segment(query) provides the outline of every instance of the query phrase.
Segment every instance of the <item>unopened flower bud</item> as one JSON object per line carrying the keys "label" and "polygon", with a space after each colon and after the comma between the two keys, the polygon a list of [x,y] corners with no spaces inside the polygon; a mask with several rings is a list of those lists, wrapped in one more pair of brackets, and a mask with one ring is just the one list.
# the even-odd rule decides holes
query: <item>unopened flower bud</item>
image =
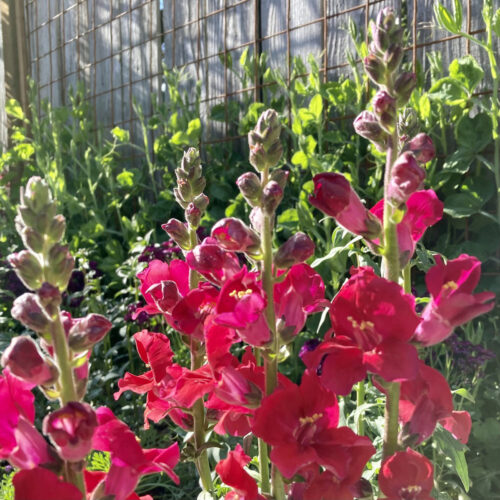
{"label": "unopened flower bud", "polygon": [[413,138],[408,144],[408,148],[413,154],[415,158],[419,163],[423,164],[427,163],[433,159],[435,155],[435,148],[432,139],[428,135],[424,133],[420,133]]}
{"label": "unopened flower bud", "polygon": [[203,213],[204,213],[209,203],[209,198],[204,194],[202,193],[198,195],[193,199],[193,204]]}
{"label": "unopened flower bud", "polygon": [[230,366],[226,366],[221,372],[219,380],[215,387],[215,395],[223,401],[231,405],[244,406],[250,408],[256,408],[260,406],[262,398],[262,391],[258,386],[246,378],[237,370]]}
{"label": "unopened flower bud", "polygon": [[226,250],[238,252],[248,252],[253,253],[257,252],[260,247],[260,237],[240,220],[235,218],[225,218],[217,222],[213,227],[211,232],[211,236],[216,239],[219,245]]}
{"label": "unopened flower bud", "polygon": [[189,250],[191,247],[190,237],[189,232],[185,224],[180,221],[176,219],[172,218],[166,223],[161,226],[180,248],[184,250]]}
{"label": "unopened flower bud", "polygon": [[53,285],[57,286],[61,289],[65,289],[68,283],[75,262],[73,257],[68,250],[68,247],[56,243],[49,251],[48,256],[48,265],[45,271],[46,280]]}
{"label": "unopened flower bud", "polygon": [[56,382],[58,378],[58,371],[55,365],[44,356],[35,342],[29,336],[18,336],[13,339],[10,344],[4,352],[1,359],[2,366],[9,369],[11,373],[25,381],[37,385],[50,385]]}
{"label": "unopened flower bud", "polygon": [[259,207],[254,207],[251,211],[249,217],[252,227],[256,232],[260,234],[262,233],[263,225],[263,219],[264,215],[261,208]]}
{"label": "unopened flower bud", "polygon": [[282,146],[279,140],[281,129],[281,125],[276,111],[269,109],[262,113],[255,128],[248,135],[248,139],[250,151],[249,161],[257,171],[262,171],[266,169],[274,167],[278,162],[282,154]]}
{"label": "unopened flower bud", "polygon": [[400,66],[404,55],[404,51],[400,44],[392,44],[387,50],[384,54],[384,62],[388,71],[391,73],[395,72]]}
{"label": "unopened flower bud", "polygon": [[59,213],[58,215],[54,216],[47,231],[47,236],[51,242],[55,243],[59,242],[62,238],[64,234],[66,227],[65,217]]}
{"label": "unopened flower bud", "polygon": [[201,177],[202,173],[201,162],[199,152],[196,148],[192,147],[185,151],[181,162],[180,172],[175,173],[184,177],[183,178],[187,179],[191,181]]}
{"label": "unopened flower bud", "polygon": [[163,280],[159,283],[156,283],[146,290],[147,293],[151,294],[158,308],[163,312],[168,312],[178,303],[181,298],[176,282],[171,280]]}
{"label": "unopened flower bud", "polygon": [[18,223],[17,230],[20,234],[25,226],[31,227],[36,223],[38,215],[30,208],[24,205],[19,205],[17,208],[18,212],[18,216],[16,219],[16,223]]}
{"label": "unopened flower bud", "polygon": [[375,24],[377,28],[381,29],[387,32],[389,32],[395,27],[396,23],[396,16],[394,10],[390,7],[385,7],[379,11],[377,15]]}
{"label": "unopened flower bud", "polygon": [[409,100],[413,91],[416,86],[416,74],[409,72],[404,72],[397,78],[394,84],[394,91],[396,96],[397,102],[397,106],[400,107],[404,106]]}
{"label": "unopened flower bud", "polygon": [[48,315],[52,318],[58,313],[58,308],[62,302],[62,298],[61,293],[58,287],[54,286],[47,282],[44,282],[40,288],[37,291],[38,298],[40,303],[45,310]]}
{"label": "unopened flower bud", "polygon": [[177,183],[178,189],[178,191],[180,195],[184,201],[190,201],[192,198],[192,192],[190,184],[188,180],[184,179],[179,179]]}
{"label": "unopened flower bud", "polygon": [[50,190],[47,183],[42,178],[35,176],[29,179],[25,190],[21,192],[21,203],[32,209],[35,214],[39,213],[44,207],[52,202],[52,198]]}
{"label": "unopened flower bud", "polygon": [[261,193],[261,183],[259,177],[255,173],[251,172],[246,172],[237,179],[236,183],[242,194],[247,201],[252,207],[257,205],[260,201]]}
{"label": "unopened flower bud", "polygon": [[368,111],[363,111],[358,116],[353,123],[355,131],[361,136],[373,142],[379,151],[384,152],[387,148],[387,135],[381,126],[374,114]]}
{"label": "unopened flower bud", "polygon": [[373,490],[371,485],[369,481],[365,478],[361,478],[350,487],[350,491],[355,497],[360,499],[369,498],[373,497]]}
{"label": "unopened flower bud", "polygon": [[45,241],[43,236],[37,231],[30,227],[24,227],[20,235],[25,246],[30,249],[35,253],[41,253],[44,248],[44,243]]}
{"label": "unopened flower bud", "polygon": [[32,293],[25,293],[15,299],[11,312],[12,317],[20,322],[27,327],[38,333],[43,333],[47,331],[50,325],[49,319],[43,309],[36,295]]}
{"label": "unopened flower bud", "polygon": [[68,342],[71,349],[76,352],[81,352],[89,350],[91,348],[97,343],[101,341],[112,327],[112,323],[102,315],[96,314],[89,314],[72,326],[69,332]]}
{"label": "unopened flower bud", "polygon": [[396,100],[385,91],[383,90],[377,92],[373,99],[372,103],[374,111],[382,128],[388,133],[391,134],[394,130],[396,118]]}
{"label": "unopened flower bud", "polygon": [[202,214],[203,216],[202,211],[191,202],[187,207],[185,211],[185,217],[187,221],[191,227],[196,228],[200,225]]}
{"label": "unopened flower bud", "polygon": [[96,413],[89,404],[73,401],[71,401],[61,408],[49,414],[44,418],[43,425],[43,433],[49,436],[59,455],[62,459],[71,462],[77,462],[84,459],[90,451],[92,447],[92,439],[94,432],[98,425]]}
{"label": "unopened flower bud", "polygon": [[192,181],[191,182],[191,188],[193,196],[197,196],[201,194],[203,191],[206,185],[206,181],[205,177],[202,176]]}
{"label": "unopened flower bud", "polygon": [[373,54],[369,54],[363,61],[365,70],[367,74],[372,81],[378,85],[384,85],[386,82],[386,70],[385,66],[381,60]]}
{"label": "unopened flower bud", "polygon": [[265,213],[269,215],[273,215],[276,210],[283,197],[283,190],[280,186],[276,181],[269,181],[263,189],[262,198],[262,208]]}
{"label": "unopened flower bud", "polygon": [[280,187],[284,190],[286,186],[290,172],[288,170],[280,169],[276,169],[271,172],[270,176],[270,180],[275,181],[278,183]]}
{"label": "unopened flower bud", "polygon": [[397,159],[392,168],[391,173],[391,177],[388,190],[388,196],[389,202],[395,206],[399,207],[405,203],[411,194],[419,189],[425,177],[425,171],[418,163],[413,155],[409,152],[405,152]]}
{"label": "unopened flower bud", "polygon": [[23,251],[9,255],[8,260],[10,264],[15,270],[17,275],[26,287],[33,290],[37,289],[42,285],[43,273],[42,267],[37,257],[33,253],[28,250],[23,250]]}
{"label": "unopened flower bud", "polygon": [[179,188],[174,188],[173,191],[176,202],[183,208],[186,209],[189,203],[188,202],[184,200],[179,190]]}
{"label": "unopened flower bud", "polygon": [[309,197],[309,202],[314,206],[318,208],[326,214],[336,219],[337,223],[352,233],[360,235],[367,239],[372,240],[377,239],[380,235],[382,231],[381,225],[377,218],[370,213],[362,203],[358,196],[344,176],[338,173],[326,172],[317,175],[313,178],[314,186],[314,194]]}
{"label": "unopened flower bud", "polygon": [[315,246],[312,240],[303,232],[298,232],[292,236],[279,248],[274,257],[274,265],[278,268],[284,269],[305,261],[313,255],[314,253]]}

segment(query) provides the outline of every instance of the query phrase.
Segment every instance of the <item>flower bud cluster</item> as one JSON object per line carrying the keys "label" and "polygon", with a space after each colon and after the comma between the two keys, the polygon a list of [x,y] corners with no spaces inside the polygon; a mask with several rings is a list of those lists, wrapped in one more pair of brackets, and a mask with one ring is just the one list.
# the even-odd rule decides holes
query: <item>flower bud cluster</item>
{"label": "flower bud cluster", "polygon": [[[184,154],[180,167],[176,169],[177,186],[174,190],[174,196],[179,205],[185,210],[185,219],[191,227],[196,228],[200,225],[201,220],[208,205],[209,201],[208,197],[203,193],[206,183],[206,179],[203,175],[199,151],[195,148],[189,148]],[[184,249],[189,246],[189,238],[185,239],[189,235],[187,229],[185,231],[180,228],[181,222],[175,219],[171,219],[163,228],[180,247]]]}
{"label": "flower bud cluster", "polygon": [[275,110],[269,109],[264,112],[260,116],[256,126],[248,135],[248,139],[250,151],[249,160],[252,166],[259,172],[275,167],[281,158],[283,150],[280,140],[281,126],[278,115]]}

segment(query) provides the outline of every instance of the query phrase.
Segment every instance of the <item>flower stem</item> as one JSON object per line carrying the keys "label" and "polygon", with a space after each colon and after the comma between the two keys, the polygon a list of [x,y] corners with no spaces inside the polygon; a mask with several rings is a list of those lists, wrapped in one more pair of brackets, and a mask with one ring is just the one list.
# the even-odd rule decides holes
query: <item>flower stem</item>
{"label": "flower stem", "polygon": [[[356,390],[356,405],[358,412],[360,407],[364,404],[365,398],[365,381],[363,380],[358,383]],[[364,436],[364,422],[363,418],[364,416],[364,412],[359,412],[357,418],[356,427],[356,431],[359,436]]]}
{"label": "flower stem", "polygon": [[[393,208],[389,202],[388,191],[393,166],[398,156],[398,146],[399,138],[396,124],[395,123],[394,131],[389,141],[384,182],[384,240],[383,271],[384,277],[397,283],[399,282],[400,269],[399,260],[399,250],[397,234],[397,225],[393,219]],[[395,452],[397,448],[399,407],[400,383],[397,382],[387,383],[387,389],[383,446],[383,459],[387,458]]]}
{"label": "flower stem", "polygon": [[[276,330],[275,308],[274,304],[272,264],[273,260],[272,247],[272,231],[271,216],[264,213],[262,227],[261,236],[263,256],[262,277],[262,284],[267,300],[267,304],[265,313],[268,326],[271,334],[270,344],[271,356],[264,356],[265,378],[266,395],[272,394],[277,386],[279,339]],[[259,439],[259,454],[261,471],[261,487],[263,493],[269,493],[269,461],[267,451],[267,445]],[[285,498],[283,482],[279,471],[273,467],[272,478],[272,492],[274,497],[279,500]],[[261,182],[263,186],[267,184],[270,170],[266,169],[262,173]]]}
{"label": "flower stem", "polygon": [[[197,470],[201,480],[203,490],[209,492],[213,492],[213,486],[210,467],[206,450],[201,448],[205,443],[205,411],[202,397],[194,403],[192,410],[194,439],[195,448],[198,455],[195,462]],[[199,342],[191,338],[190,348],[191,358],[191,370],[195,370],[201,367],[203,363],[204,354]],[[194,269],[189,269],[189,285],[191,290],[197,288],[199,281],[199,275]],[[192,249],[197,245],[197,239],[196,228],[189,225],[190,245]]]}

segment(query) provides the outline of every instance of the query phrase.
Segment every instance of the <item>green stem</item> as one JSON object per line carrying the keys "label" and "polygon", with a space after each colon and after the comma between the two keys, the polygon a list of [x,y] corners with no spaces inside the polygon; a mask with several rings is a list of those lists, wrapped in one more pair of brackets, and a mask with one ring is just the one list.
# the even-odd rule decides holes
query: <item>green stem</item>
{"label": "green stem", "polygon": [[[271,216],[263,213],[263,223],[261,236],[263,256],[262,277],[263,288],[267,298],[267,304],[265,313],[268,326],[271,334],[270,344],[271,356],[264,356],[266,396],[272,394],[277,386],[278,366],[279,339],[276,330],[276,326],[275,309],[273,297],[273,282],[272,265],[273,261],[272,244],[272,231]],[[259,443],[259,450],[262,450],[261,463],[261,487],[263,493],[269,493],[269,461],[267,453],[264,452],[264,445],[267,451],[267,445]],[[285,499],[283,482],[279,471],[273,467],[272,478],[272,493],[276,499]],[[269,176],[269,171],[267,169],[262,172],[261,182],[264,187],[267,184]]]}
{"label": "green stem", "polygon": [[[358,410],[364,404],[365,398],[365,381],[363,380],[358,383],[356,390],[356,405]],[[359,412],[357,418],[356,427],[356,431],[359,436],[364,436],[364,412]]]}
{"label": "green stem", "polygon": [[[205,411],[202,397],[194,403],[192,410],[194,438],[196,453],[200,450],[205,443]],[[209,492],[213,492],[213,486],[210,467],[206,450],[204,448],[197,457],[195,462],[202,484],[203,490]],[[204,358],[203,352],[200,348],[200,343],[191,338],[190,353],[191,351],[191,370],[196,370],[202,366]],[[190,268],[189,275],[189,281],[190,289],[197,288],[199,281],[199,274]],[[195,248],[197,241],[196,228],[189,225],[190,244],[191,248]]]}
{"label": "green stem", "polygon": [[[399,140],[398,136],[397,127],[396,127],[390,139],[387,157],[384,185],[384,248],[383,261],[384,277],[397,283],[399,282],[400,267],[399,262],[399,249],[397,235],[397,225],[393,220],[393,208],[389,202],[388,191],[391,175],[392,168],[398,156],[398,144]],[[395,382],[386,384],[387,391],[386,395],[385,418],[383,448],[383,457],[384,459],[393,454],[397,450],[400,383]]]}

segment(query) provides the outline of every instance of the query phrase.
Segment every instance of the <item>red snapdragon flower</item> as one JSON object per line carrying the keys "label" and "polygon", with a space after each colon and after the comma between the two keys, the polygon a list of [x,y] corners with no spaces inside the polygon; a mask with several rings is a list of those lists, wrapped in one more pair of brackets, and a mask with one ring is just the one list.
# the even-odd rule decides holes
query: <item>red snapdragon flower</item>
{"label": "red snapdragon flower", "polygon": [[[162,301],[163,298],[161,286],[162,282],[173,282],[178,293],[176,294],[173,286],[168,289],[170,295],[179,298],[185,296],[189,290],[189,267],[186,262],[179,260],[173,260],[169,263],[162,262],[161,260],[152,260],[145,269],[137,274],[137,276],[141,282],[140,290],[147,304],[146,306],[136,310],[133,315],[134,320],[143,310],[150,315],[165,313],[168,317],[169,309],[158,308],[158,301]],[[176,301],[170,301],[169,310],[175,305]]]}
{"label": "red snapdragon flower", "polygon": [[483,292],[475,295],[471,294],[479,282],[481,270],[481,262],[476,258],[462,253],[457,259],[449,261],[445,264],[440,256],[436,256],[436,265],[427,272],[426,283],[432,299],[422,313],[422,322],[416,330],[414,339],[426,346],[434,345],[444,340],[452,333],[454,328],[467,322],[479,315],[490,311],[494,306],[493,300],[496,294],[489,292]]}
{"label": "red snapdragon flower", "polygon": [[370,213],[362,203],[358,196],[344,176],[340,174],[331,172],[325,172],[314,176],[313,180],[314,184],[314,194],[309,197],[309,202],[314,206],[326,214],[336,219],[337,223],[352,233],[359,235],[372,240],[380,236],[382,227],[378,220]]}
{"label": "red snapdragon flower", "polygon": [[[400,256],[401,267],[403,267],[409,262],[415,251],[416,243],[421,239],[427,228],[437,223],[442,217],[444,204],[438,198],[436,194],[433,190],[423,190],[412,193],[406,202],[407,210],[402,220],[397,226],[398,243]],[[383,220],[384,200],[380,200],[370,211],[381,221]],[[373,242],[378,243],[378,239]]]}
{"label": "red snapdragon flower", "polygon": [[338,428],[339,410],[336,396],[319,383],[318,377],[314,373],[305,372],[300,387],[294,384],[277,391],[263,399],[261,407],[257,409],[252,429],[254,434],[272,446],[270,457],[272,461],[286,478],[291,478],[302,469],[311,465],[320,466],[333,474],[340,481],[351,477],[353,482],[358,480],[367,461],[375,450],[368,438],[358,436],[347,427]]}
{"label": "red snapdragon flower", "polygon": [[409,448],[405,451],[396,453],[385,460],[382,465],[378,480],[381,491],[385,494],[387,500],[435,500],[430,496],[433,486],[433,464],[425,457]]}
{"label": "red snapdragon flower", "polygon": [[[45,468],[39,467],[28,470],[22,470],[16,473],[13,478],[13,482],[15,493],[15,500],[41,500],[41,498],[50,498],[50,500],[82,500],[82,493],[74,484],[63,481],[53,472]],[[45,492],[45,496],[41,496],[41,492]]]}
{"label": "red snapdragon flower", "polygon": [[320,311],[330,304],[324,297],[325,287],[321,276],[306,264],[296,264],[291,267],[283,281],[274,285],[274,296],[277,325],[277,329],[283,339],[287,340],[296,335],[303,329],[308,315]]}
{"label": "red snapdragon flower", "polygon": [[414,380],[402,382],[399,406],[399,418],[403,425],[403,434],[408,438],[412,444],[418,444],[431,436],[438,422],[464,444],[467,442],[471,428],[471,419],[469,413],[453,411],[453,403],[452,394],[446,379],[440,372],[428,366],[420,360],[418,375]]}
{"label": "red snapdragon flower", "polygon": [[364,378],[367,371],[377,374],[389,381],[399,381],[415,378],[418,368],[418,358],[416,348],[408,343],[420,320],[414,311],[414,297],[406,294],[398,284],[377,276],[369,266],[351,270],[352,276],[333,300],[330,309],[332,331],[326,333],[325,342],[312,351],[304,351],[302,358],[308,368],[316,370],[324,386],[340,394],[349,394],[354,383]]}
{"label": "red snapdragon flower", "polygon": [[141,477],[148,474],[158,472],[164,472],[178,485],[179,479],[173,470],[180,458],[178,444],[176,443],[165,449],[142,449],[136,437],[126,424],[116,418],[110,409],[105,407],[101,407],[96,410],[99,426],[94,433],[92,441],[93,449],[111,452],[111,466],[105,481],[105,495],[114,495],[114,500],[125,500],[132,493]]}
{"label": "red snapdragon flower", "polygon": [[217,302],[214,321],[219,324],[234,329],[242,341],[258,347],[264,345],[270,340],[271,336],[265,317],[265,311],[267,300],[256,273],[247,271],[245,266],[241,271],[225,282],[221,290]]}
{"label": "red snapdragon flower", "polygon": [[32,469],[43,463],[44,465],[55,461],[49,451],[49,447],[46,441],[34,426],[35,411],[34,404],[34,396],[31,389],[35,386],[12,375],[7,368],[0,375],[0,406],[2,410],[0,414],[0,459],[7,460],[14,466],[23,469]]}
{"label": "red snapdragon flower", "polygon": [[220,477],[222,482],[234,489],[225,496],[225,500],[264,500],[264,497],[258,493],[258,489],[256,481],[243,469],[250,461],[250,457],[245,454],[240,444],[238,444],[234,451],[230,451],[227,457],[219,462],[216,466],[215,470]]}

